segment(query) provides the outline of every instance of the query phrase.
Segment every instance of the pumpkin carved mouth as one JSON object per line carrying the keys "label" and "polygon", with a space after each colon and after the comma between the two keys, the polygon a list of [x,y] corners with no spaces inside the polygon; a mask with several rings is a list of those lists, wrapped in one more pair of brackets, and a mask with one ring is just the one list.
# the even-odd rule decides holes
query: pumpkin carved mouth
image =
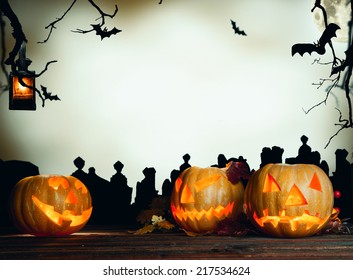
{"label": "pumpkin carved mouth", "polygon": [[77,214],[76,211],[72,210],[64,210],[62,214],[59,213],[54,210],[54,206],[46,204],[37,198],[36,196],[32,195],[32,199],[34,203],[38,208],[43,213],[48,217],[48,219],[57,225],[60,226],[66,223],[72,227],[78,226],[83,224],[87,222],[90,217],[93,208],[91,206],[89,209],[85,210],[80,214]]}
{"label": "pumpkin carved mouth", "polygon": [[226,217],[231,216],[234,206],[234,201],[229,203],[225,206],[219,205],[215,208],[211,207],[207,210],[204,209],[200,211],[194,208],[192,210],[188,210],[180,206],[175,207],[174,205],[171,205],[173,215],[179,219],[180,220],[186,221],[188,219],[195,220],[199,221],[206,217],[207,220],[211,220],[214,217],[221,219]]}
{"label": "pumpkin carved mouth", "polygon": [[292,231],[296,231],[301,227],[308,231],[315,228],[320,229],[326,222],[330,215],[324,218],[320,218],[318,212],[316,216],[311,215],[306,211],[300,216],[286,216],[285,210],[280,211],[279,216],[268,216],[268,209],[263,210],[264,216],[259,218],[254,211],[253,218],[257,224],[261,227],[265,227],[267,223],[267,225],[272,224],[273,228],[277,228],[279,224],[283,227],[285,227]]}

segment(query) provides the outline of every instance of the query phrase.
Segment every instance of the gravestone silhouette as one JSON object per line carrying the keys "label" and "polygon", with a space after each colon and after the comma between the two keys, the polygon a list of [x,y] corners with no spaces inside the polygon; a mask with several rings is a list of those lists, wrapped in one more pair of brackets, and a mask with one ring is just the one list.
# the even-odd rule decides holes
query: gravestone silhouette
{"label": "gravestone silhouette", "polygon": [[340,209],[339,218],[349,218],[353,221],[353,180],[352,176],[353,170],[353,164],[350,164],[347,159],[348,151],[344,149],[337,149],[335,153],[336,157],[336,168],[334,172],[332,172],[332,176],[330,178],[332,182],[334,190],[336,191],[334,205]]}
{"label": "gravestone silhouette", "polygon": [[8,211],[8,207],[9,199],[11,192],[15,184],[22,179],[26,177],[32,176],[39,175],[39,168],[35,165],[29,162],[25,161],[14,160],[4,161],[0,159],[0,221],[0,226],[13,227]]}
{"label": "gravestone silhouette", "polygon": [[273,146],[272,148],[266,147],[263,148],[260,156],[261,160],[260,167],[262,167],[269,163],[282,163],[282,157],[284,150],[284,149],[277,146]]}
{"label": "gravestone silhouette", "polygon": [[122,170],[125,165],[118,160],[114,165],[116,172],[110,179],[110,188],[109,186],[110,193],[109,195],[111,198],[110,204],[111,206],[109,210],[111,213],[115,213],[115,223],[120,224],[130,224],[134,222],[136,218],[132,214],[131,208],[132,192],[132,188],[128,186],[128,182],[126,176],[122,174]]}

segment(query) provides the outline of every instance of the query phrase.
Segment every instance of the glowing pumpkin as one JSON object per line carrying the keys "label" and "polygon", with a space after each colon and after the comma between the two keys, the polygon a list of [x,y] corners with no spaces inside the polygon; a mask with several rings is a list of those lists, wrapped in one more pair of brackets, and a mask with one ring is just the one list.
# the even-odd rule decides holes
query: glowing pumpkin
{"label": "glowing pumpkin", "polygon": [[322,229],[329,220],[332,212],[334,199],[331,181],[324,171],[315,165],[305,164],[288,165],[284,164],[267,164],[252,175],[245,189],[244,202],[244,209],[251,222],[261,231],[272,236],[281,237],[302,237],[314,235]]}
{"label": "glowing pumpkin", "polygon": [[229,167],[225,168],[210,167],[206,168],[194,167],[189,167],[180,174],[175,183],[171,197],[171,208],[172,214],[177,224],[187,232],[191,233],[200,234],[211,232],[215,229],[217,223],[225,218],[230,218],[235,217],[242,212],[244,188],[243,184],[241,180],[232,183],[228,178],[227,173]]}
{"label": "glowing pumpkin", "polygon": [[39,175],[24,178],[15,185],[10,198],[10,212],[13,223],[21,232],[39,236],[61,236],[70,234],[79,231],[88,221],[92,212],[92,205],[90,193],[83,183],[73,176],[47,175]]}

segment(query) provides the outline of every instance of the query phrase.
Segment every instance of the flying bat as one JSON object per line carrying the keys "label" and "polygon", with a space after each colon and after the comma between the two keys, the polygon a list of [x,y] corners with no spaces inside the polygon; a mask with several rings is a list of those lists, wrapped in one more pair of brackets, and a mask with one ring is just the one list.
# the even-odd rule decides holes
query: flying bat
{"label": "flying bat", "polygon": [[122,31],[116,28],[115,27],[108,31],[107,28],[102,29],[100,24],[97,24],[93,25],[93,24],[91,25],[96,32],[96,36],[97,35],[101,36],[101,40],[102,40],[107,37],[109,38],[111,35],[115,35],[120,32]]}
{"label": "flying bat", "polygon": [[242,36],[247,36],[247,35],[244,31],[239,29],[240,28],[236,26],[236,21],[235,23],[232,19],[231,21],[232,27],[235,33],[235,34],[244,35]]}
{"label": "flying bat", "polygon": [[336,37],[336,31],[341,28],[336,24],[332,23],[330,23],[323,32],[321,37],[320,38],[317,43],[302,43],[296,44],[292,46],[292,56],[293,56],[297,53],[299,53],[302,57],[305,53],[309,53],[310,56],[312,52],[316,52],[320,55],[323,55],[325,52],[325,48],[326,44],[330,42],[333,37]]}
{"label": "flying bat", "polygon": [[56,95],[51,95],[53,94],[47,91],[47,87],[45,87],[41,85],[41,88],[43,93],[44,99],[48,99],[52,101],[53,100],[60,100],[60,98]]}

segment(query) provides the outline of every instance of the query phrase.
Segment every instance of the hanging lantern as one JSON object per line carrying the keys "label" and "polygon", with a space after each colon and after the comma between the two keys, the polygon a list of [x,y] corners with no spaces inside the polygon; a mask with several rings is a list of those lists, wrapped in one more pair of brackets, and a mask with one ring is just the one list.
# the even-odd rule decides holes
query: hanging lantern
{"label": "hanging lantern", "polygon": [[28,67],[31,63],[30,59],[26,58],[26,45],[24,41],[20,47],[19,54],[19,58],[16,62],[17,70],[15,73],[11,72],[9,79],[9,110],[36,110],[35,93],[35,71],[29,71]]}

